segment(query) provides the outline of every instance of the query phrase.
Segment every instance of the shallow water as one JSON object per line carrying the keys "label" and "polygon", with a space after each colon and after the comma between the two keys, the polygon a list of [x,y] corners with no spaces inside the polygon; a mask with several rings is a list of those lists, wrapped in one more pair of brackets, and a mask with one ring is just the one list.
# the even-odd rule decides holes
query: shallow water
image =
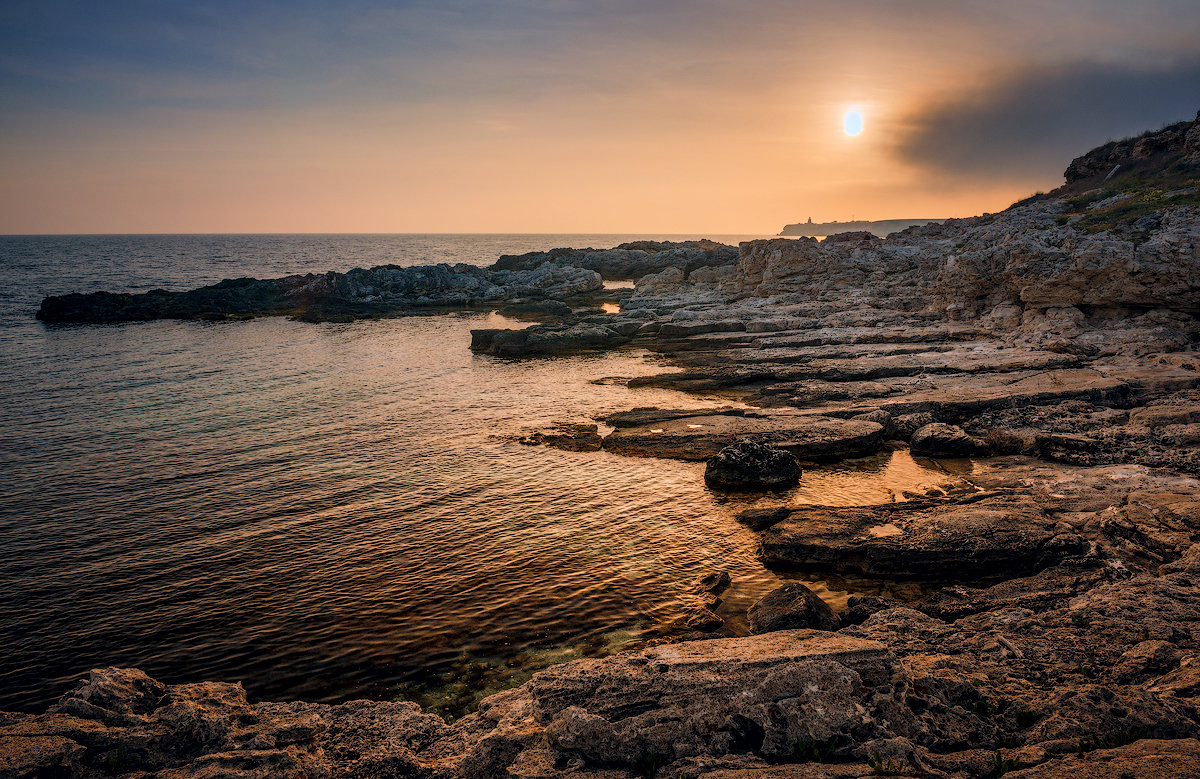
{"label": "shallow water", "polygon": [[[658,359],[641,352],[513,361],[471,354],[470,328],[523,325],[492,314],[441,315],[339,324],[307,324],[277,318],[228,323],[157,322],[127,325],[45,327],[30,318],[41,295],[81,289],[185,288],[236,275],[268,276],[386,262],[491,261],[501,252],[567,245],[614,245],[626,237],[152,236],[135,237],[0,239],[7,286],[0,307],[0,645],[0,708],[40,709],[91,666],[136,665],[168,682],[239,678],[257,698],[416,697],[446,712],[460,711],[482,692],[512,684],[552,661],[619,650],[639,640],[639,629],[678,613],[686,585],[701,573],[725,568],[736,581],[723,609],[732,618],[779,580],[754,559],[755,535],[733,521],[735,512],[775,502],[866,504],[956,477],[901,453],[807,470],[800,487],[779,497],[721,496],[703,486],[703,464],[566,452],[514,443],[526,428],[591,418],[638,405],[705,407],[726,402],[594,380],[660,372]],[[836,604],[854,584],[814,585]]]}

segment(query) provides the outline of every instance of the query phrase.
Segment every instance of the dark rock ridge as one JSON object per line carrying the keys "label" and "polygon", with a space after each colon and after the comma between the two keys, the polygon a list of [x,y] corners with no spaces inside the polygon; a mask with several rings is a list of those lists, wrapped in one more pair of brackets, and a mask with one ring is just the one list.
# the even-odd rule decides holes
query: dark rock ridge
{"label": "dark rock ridge", "polygon": [[672,268],[688,273],[700,268],[719,266],[732,266],[738,262],[738,248],[707,240],[674,242],[639,241],[622,244],[611,249],[584,249],[560,248],[545,252],[534,252],[521,255],[502,255],[493,268],[497,270],[530,270],[548,262],[558,266],[583,268],[596,271],[606,280],[633,280]]}
{"label": "dark rock ridge", "polygon": [[489,270],[465,264],[409,267],[382,266],[339,273],[309,274],[266,280],[240,278],[185,292],[157,290],[139,294],[100,292],[54,296],[44,299],[36,317],[46,322],[112,322],[160,319],[215,319],[278,315],[290,315],[314,321],[393,315],[415,310],[445,307],[467,308],[521,300],[570,300],[594,294],[604,289],[601,278],[593,271],[547,264],[524,271]]}

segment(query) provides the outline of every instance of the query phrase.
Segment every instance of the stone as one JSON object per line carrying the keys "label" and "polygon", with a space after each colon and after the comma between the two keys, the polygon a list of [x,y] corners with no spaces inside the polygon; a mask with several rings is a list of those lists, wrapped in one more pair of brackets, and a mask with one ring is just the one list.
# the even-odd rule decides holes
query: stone
{"label": "stone", "polygon": [[801,468],[795,457],[785,451],[747,439],[742,439],[723,449],[707,460],[704,478],[709,487],[728,491],[785,489],[795,486],[801,478]]}
{"label": "stone", "polygon": [[688,460],[706,460],[740,439],[748,439],[783,449],[802,459],[826,458],[833,459],[871,454],[882,448],[882,427],[875,423],[822,417],[777,416],[740,417],[719,415],[715,416],[699,416],[616,430],[604,439],[604,449],[622,455],[666,457]]}
{"label": "stone", "polygon": [[959,427],[941,423],[931,423],[918,428],[912,435],[909,442],[911,454],[932,457],[964,457],[979,453],[984,449],[983,445],[976,441]]}
{"label": "stone", "polygon": [[897,431],[896,421],[891,414],[881,409],[850,417],[852,420],[873,422],[882,426],[884,438],[890,440],[896,435]]}
{"label": "stone", "polygon": [[908,441],[917,430],[935,423],[934,415],[926,411],[901,414],[894,419],[894,433],[901,440]]}
{"label": "stone", "polygon": [[598,427],[593,424],[573,424],[561,423],[552,430],[532,432],[518,439],[518,443],[525,445],[544,445],[568,451],[587,452],[600,450],[602,446],[602,439],[598,432]]}
{"label": "stone", "polygon": [[788,582],[770,592],[751,606],[748,614],[752,632],[758,634],[776,631],[803,628],[831,631],[840,628],[840,622],[828,605],[806,586],[797,582]]}
{"label": "stone", "polygon": [[947,501],[897,503],[863,507],[792,506],[788,517],[760,533],[760,558],[769,566],[785,570],[828,571],[903,579],[978,581],[989,577],[1027,575],[1087,550],[1086,542],[1027,497],[994,495]]}

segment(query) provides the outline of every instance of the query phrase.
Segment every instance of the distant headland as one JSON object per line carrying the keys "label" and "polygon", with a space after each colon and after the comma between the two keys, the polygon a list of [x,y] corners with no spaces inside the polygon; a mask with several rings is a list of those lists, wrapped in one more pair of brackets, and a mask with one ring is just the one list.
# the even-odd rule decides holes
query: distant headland
{"label": "distant headland", "polygon": [[913,226],[920,226],[943,219],[899,219],[872,221],[863,220],[840,222],[839,221],[814,223],[810,217],[806,223],[787,224],[778,235],[807,237],[824,236],[847,232],[866,231],[882,237],[894,232]]}

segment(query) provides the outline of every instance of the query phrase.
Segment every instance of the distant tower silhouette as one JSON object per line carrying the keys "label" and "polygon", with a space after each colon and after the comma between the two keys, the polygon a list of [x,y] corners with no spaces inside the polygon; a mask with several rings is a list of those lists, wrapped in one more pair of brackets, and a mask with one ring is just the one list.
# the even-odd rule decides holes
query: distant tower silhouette
{"label": "distant tower silhouette", "polygon": [[811,216],[810,216],[807,221],[807,224],[812,224],[813,222]]}

